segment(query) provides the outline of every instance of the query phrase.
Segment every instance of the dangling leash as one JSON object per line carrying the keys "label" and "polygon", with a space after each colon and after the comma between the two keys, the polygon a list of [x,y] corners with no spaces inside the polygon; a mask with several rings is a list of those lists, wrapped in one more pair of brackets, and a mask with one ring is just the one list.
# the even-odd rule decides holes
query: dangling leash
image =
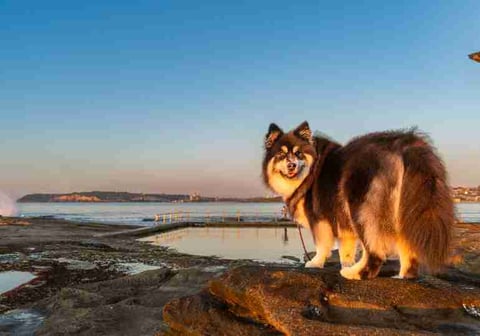
{"label": "dangling leash", "polygon": [[[321,170],[327,156],[334,148],[338,147],[338,145],[334,143],[330,143],[321,154],[320,158],[315,163],[311,173],[310,173],[300,185],[286,201],[286,204],[291,217],[295,221],[294,216],[298,202],[304,197],[306,193],[311,187],[313,183],[315,177]],[[300,224],[296,223],[305,255],[309,262],[311,259],[307,251],[306,247],[301,230]]]}
{"label": "dangling leash", "polygon": [[299,224],[297,222],[297,226],[301,241],[305,255],[309,262],[310,260],[311,262],[311,259],[307,251],[303,237],[301,230],[301,228]]}

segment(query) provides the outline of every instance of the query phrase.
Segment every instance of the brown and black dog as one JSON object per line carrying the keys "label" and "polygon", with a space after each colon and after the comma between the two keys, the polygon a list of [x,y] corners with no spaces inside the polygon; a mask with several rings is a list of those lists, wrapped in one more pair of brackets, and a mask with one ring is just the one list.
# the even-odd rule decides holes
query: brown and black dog
{"label": "brown and black dog", "polygon": [[[265,138],[265,155],[263,163],[263,174],[266,185],[283,197],[293,218],[302,225],[311,230],[316,247],[316,255],[305,267],[323,267],[325,260],[330,254],[336,237],[339,243],[339,253],[342,266],[341,275],[349,279],[363,279],[376,277],[387,256],[398,255],[401,264],[398,278],[417,278],[419,265],[430,271],[437,271],[445,262],[448,256],[452,227],[455,219],[454,208],[444,166],[427,137],[416,130],[377,132],[358,137],[343,146],[324,136],[313,136],[308,123],[304,123],[286,134],[276,124],[271,124]],[[357,239],[362,247],[362,257],[355,263]]]}

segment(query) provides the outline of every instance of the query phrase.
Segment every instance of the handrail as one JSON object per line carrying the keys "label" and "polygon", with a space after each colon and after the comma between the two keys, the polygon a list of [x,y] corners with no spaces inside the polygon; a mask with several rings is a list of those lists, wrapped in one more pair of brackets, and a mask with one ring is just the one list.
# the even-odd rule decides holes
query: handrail
{"label": "handrail", "polygon": [[242,211],[238,210],[220,211],[191,211],[173,210],[173,211],[154,214],[154,221],[157,222],[168,223],[197,221],[200,222],[216,222],[235,221],[239,222],[244,221],[261,221],[270,220],[276,222],[280,220],[287,219],[286,212],[258,211]]}

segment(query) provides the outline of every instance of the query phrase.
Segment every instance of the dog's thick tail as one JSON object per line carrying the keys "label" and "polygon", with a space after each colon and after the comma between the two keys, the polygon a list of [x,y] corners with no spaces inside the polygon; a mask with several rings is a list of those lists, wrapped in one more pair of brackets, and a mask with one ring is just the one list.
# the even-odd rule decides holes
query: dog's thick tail
{"label": "dog's thick tail", "polygon": [[436,272],[446,263],[449,253],[452,236],[452,230],[455,219],[454,207],[450,189],[447,182],[446,172],[442,162],[428,142],[420,138],[416,142],[408,146],[403,150],[404,172],[400,202],[399,223],[400,235],[417,257],[419,262],[428,268],[429,272]]}

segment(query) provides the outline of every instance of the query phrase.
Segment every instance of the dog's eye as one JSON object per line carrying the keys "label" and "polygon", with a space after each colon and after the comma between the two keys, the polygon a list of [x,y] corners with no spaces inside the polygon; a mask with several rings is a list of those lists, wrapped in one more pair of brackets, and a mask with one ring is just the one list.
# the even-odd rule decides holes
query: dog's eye
{"label": "dog's eye", "polygon": [[282,151],[283,152],[279,152],[276,156],[278,160],[283,160],[286,156],[286,154]]}
{"label": "dog's eye", "polygon": [[295,156],[299,159],[303,159],[304,158],[304,154],[298,151],[298,152],[295,153]]}

